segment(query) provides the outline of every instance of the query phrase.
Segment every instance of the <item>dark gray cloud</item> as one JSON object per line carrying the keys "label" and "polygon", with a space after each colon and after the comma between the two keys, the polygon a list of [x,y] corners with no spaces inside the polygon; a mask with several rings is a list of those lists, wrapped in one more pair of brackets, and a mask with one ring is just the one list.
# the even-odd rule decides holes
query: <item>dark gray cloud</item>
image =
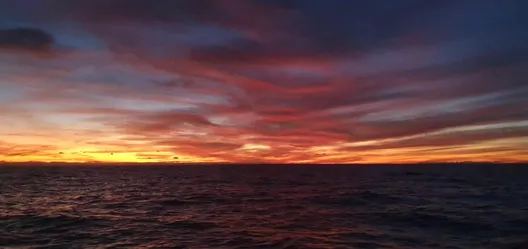
{"label": "dark gray cloud", "polygon": [[8,29],[0,30],[0,48],[6,48],[25,49],[36,50],[49,49],[54,43],[54,39],[52,35],[44,31],[39,29],[25,28],[16,28],[12,29]]}

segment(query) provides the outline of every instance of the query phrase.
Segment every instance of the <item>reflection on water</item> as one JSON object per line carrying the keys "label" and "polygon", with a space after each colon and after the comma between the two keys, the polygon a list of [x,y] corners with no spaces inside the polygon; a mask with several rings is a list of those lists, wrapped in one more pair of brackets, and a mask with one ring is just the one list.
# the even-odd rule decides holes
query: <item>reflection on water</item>
{"label": "reflection on water", "polygon": [[508,248],[514,243],[526,239],[528,223],[528,168],[508,166],[438,166],[404,167],[374,166],[370,167],[336,166],[317,167],[311,166],[184,166],[180,167],[96,167],[88,168],[48,167],[0,168],[0,248],[36,247],[41,248],[285,248],[480,248]]}

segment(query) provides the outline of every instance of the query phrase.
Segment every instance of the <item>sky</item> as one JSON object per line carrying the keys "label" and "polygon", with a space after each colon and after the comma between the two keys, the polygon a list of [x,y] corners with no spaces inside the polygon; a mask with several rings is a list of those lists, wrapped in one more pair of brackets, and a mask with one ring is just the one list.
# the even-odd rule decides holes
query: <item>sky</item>
{"label": "sky", "polygon": [[164,162],[309,163],[409,163],[475,161],[528,162],[528,17],[523,10],[528,9],[528,1],[516,0],[238,0],[0,0],[0,162]]}

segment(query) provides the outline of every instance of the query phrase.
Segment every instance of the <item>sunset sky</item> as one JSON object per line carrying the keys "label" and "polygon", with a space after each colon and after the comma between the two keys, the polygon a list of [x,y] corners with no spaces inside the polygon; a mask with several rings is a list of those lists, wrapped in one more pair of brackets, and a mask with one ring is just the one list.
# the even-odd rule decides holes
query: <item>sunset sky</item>
{"label": "sunset sky", "polygon": [[492,161],[509,162],[528,161],[528,14],[528,0],[364,0],[142,0],[0,0],[0,161],[85,162],[223,162],[314,163],[396,163],[446,161]]}

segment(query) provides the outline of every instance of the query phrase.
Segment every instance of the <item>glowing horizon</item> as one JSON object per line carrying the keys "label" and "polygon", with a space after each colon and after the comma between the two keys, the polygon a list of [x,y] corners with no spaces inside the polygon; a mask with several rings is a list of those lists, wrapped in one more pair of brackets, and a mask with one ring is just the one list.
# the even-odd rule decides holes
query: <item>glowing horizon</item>
{"label": "glowing horizon", "polygon": [[146,1],[78,1],[74,4],[58,1],[5,0],[0,11],[0,162],[154,162],[203,163],[211,162],[320,163],[404,163],[476,161],[483,162],[528,162],[528,102],[527,67],[528,36],[523,31],[528,21],[511,1],[490,1],[488,5],[465,2],[425,3],[412,0],[383,5],[337,0],[322,1],[310,0],[287,3],[261,0],[210,0],[197,3],[190,0],[150,4]]}

